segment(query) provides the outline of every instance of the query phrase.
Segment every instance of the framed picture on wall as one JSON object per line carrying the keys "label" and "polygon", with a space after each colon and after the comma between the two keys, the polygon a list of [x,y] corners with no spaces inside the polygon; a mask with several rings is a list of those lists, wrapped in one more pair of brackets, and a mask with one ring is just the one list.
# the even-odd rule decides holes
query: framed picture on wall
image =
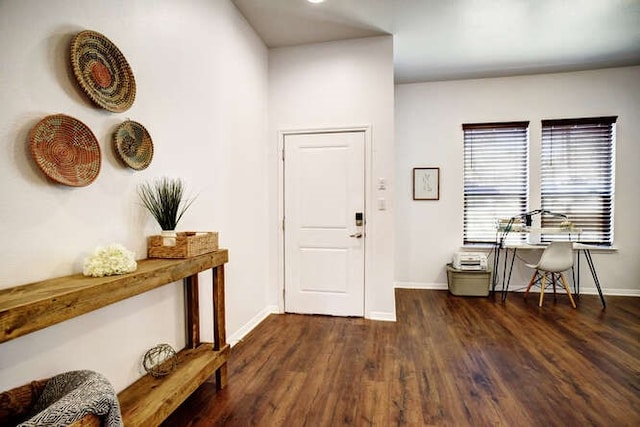
{"label": "framed picture on wall", "polygon": [[439,177],[440,167],[429,167],[425,168],[413,168],[413,200],[439,200]]}

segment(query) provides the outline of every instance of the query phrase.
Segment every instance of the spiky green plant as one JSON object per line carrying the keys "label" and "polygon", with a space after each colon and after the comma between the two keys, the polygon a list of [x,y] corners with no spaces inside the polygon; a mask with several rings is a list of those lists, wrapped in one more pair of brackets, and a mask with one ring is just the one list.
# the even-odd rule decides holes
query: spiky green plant
{"label": "spiky green plant", "polygon": [[183,182],[180,178],[175,179],[164,177],[155,180],[151,183],[143,183],[138,188],[138,194],[145,208],[151,213],[158,223],[162,230],[175,230],[180,219],[196,198],[187,199],[184,195],[185,187]]}

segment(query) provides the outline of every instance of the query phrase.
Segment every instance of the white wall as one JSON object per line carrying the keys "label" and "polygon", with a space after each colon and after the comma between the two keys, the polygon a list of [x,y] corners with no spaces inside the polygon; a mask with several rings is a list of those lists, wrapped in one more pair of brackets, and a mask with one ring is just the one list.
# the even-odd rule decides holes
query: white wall
{"label": "white wall", "polygon": [[[640,134],[640,66],[580,72],[487,79],[400,85],[396,87],[396,179],[397,183],[396,260],[395,278],[399,286],[420,287],[446,287],[445,263],[450,262],[453,253],[461,248],[463,227],[463,136],[461,124],[468,123],[529,120],[532,163],[531,181],[533,194],[538,187],[539,167],[534,160],[540,155],[541,119],[568,118],[617,115],[616,179],[614,244],[618,251],[600,252],[593,255],[603,291],[610,294],[640,295],[640,230],[638,226],[640,169],[640,146],[637,139]],[[441,195],[439,201],[412,201],[412,167],[439,166],[441,170]],[[513,282],[516,286],[526,284],[530,271],[519,267]],[[596,292],[586,268],[582,272],[584,292]],[[530,204],[532,209],[539,207],[539,202]],[[539,254],[522,255],[535,259]]]}
{"label": "white wall", "polygon": [[[270,129],[269,138],[271,162],[270,187],[273,194],[279,194],[278,169],[278,132],[295,130],[330,129],[357,126],[369,126],[371,131],[371,151],[367,200],[367,236],[365,262],[365,317],[379,319],[395,319],[393,288],[393,221],[394,175],[393,117],[393,45],[391,36],[386,36],[274,49],[270,50],[269,63],[269,125]],[[270,207],[273,234],[271,253],[275,265],[282,265],[281,249],[275,244],[280,237],[280,215],[278,199],[274,198]],[[272,295],[282,294],[282,277],[274,270],[271,283],[278,282],[277,289],[273,290]],[[376,210],[373,201],[381,197],[388,201],[388,210]],[[387,190],[377,190],[377,178],[385,178],[388,183]]]}
{"label": "white wall", "polygon": [[[0,232],[4,248],[0,264],[0,287],[4,288],[81,271],[83,260],[96,246],[118,241],[136,252],[139,259],[146,257],[146,236],[160,232],[154,221],[139,205],[135,189],[140,182],[160,176],[181,177],[198,197],[177,228],[184,230],[219,230],[221,246],[230,249],[230,261],[226,268],[227,333],[231,339],[263,314],[267,305],[268,241],[267,135],[268,51],[230,1],[116,0],[105,1],[61,0],[46,2],[34,0],[7,0],[0,2],[0,142]],[[165,341],[177,348],[184,346],[181,286],[179,282],[0,345],[0,390],[71,369],[93,369],[106,375],[119,391],[140,376],[140,358],[148,348]],[[102,169],[96,181],[88,187],[72,188],[50,183],[31,161],[27,146],[28,131],[43,117],[53,113],[67,113],[88,125],[99,140],[102,152]],[[131,109],[120,115],[95,108],[79,89],[68,69],[68,46],[72,36],[84,28],[101,32],[113,41],[127,57],[136,77],[137,97]],[[150,168],[137,173],[120,165],[111,148],[111,133],[126,117],[140,122],[148,128],[156,149]],[[201,275],[201,289],[211,286],[211,272]],[[213,332],[207,321],[202,336],[210,341]],[[210,319],[210,306],[201,312],[203,323]],[[203,291],[202,300],[210,300],[210,292]]]}

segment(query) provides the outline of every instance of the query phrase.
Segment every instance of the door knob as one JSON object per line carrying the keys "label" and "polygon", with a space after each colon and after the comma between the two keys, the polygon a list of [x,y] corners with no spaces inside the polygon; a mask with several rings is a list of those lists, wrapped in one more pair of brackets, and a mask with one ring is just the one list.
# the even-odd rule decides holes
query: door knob
{"label": "door knob", "polygon": [[362,238],[363,234],[362,232],[356,232],[358,233],[351,234],[350,237],[358,238]]}

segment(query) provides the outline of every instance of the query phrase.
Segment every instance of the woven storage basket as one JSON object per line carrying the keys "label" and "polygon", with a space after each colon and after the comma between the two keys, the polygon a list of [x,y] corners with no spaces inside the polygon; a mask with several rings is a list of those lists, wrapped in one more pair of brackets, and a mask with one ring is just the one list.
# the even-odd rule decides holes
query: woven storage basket
{"label": "woven storage basket", "polygon": [[[0,393],[0,426],[14,426],[25,421],[31,416],[31,409],[36,403],[48,381],[48,379],[34,381],[7,391]],[[69,426],[75,427],[92,426],[98,427],[102,424],[97,416],[89,414]]]}
{"label": "woven storage basket", "polygon": [[187,258],[218,250],[218,232],[176,232],[175,245],[169,246],[164,244],[165,237],[156,235],[148,237],[148,258]]}

